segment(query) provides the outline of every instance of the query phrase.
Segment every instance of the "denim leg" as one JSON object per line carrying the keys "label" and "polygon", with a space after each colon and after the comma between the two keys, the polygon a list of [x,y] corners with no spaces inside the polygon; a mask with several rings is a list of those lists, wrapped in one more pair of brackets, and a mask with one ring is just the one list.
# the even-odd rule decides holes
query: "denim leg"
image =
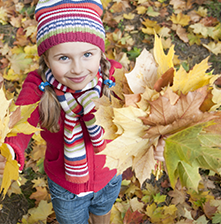
{"label": "denim leg", "polygon": [[99,215],[104,215],[110,211],[115,201],[119,194],[121,186],[122,176],[122,175],[115,176],[117,175],[115,175],[105,187],[96,193],[94,193],[94,196],[91,202],[91,204],[89,208],[89,211],[95,215],[101,216]]}
{"label": "denim leg", "polygon": [[61,224],[88,224],[89,214],[89,210],[88,208],[90,204],[93,193],[90,194],[83,197],[79,197],[76,195],[70,192],[53,182],[52,180],[48,179],[48,183],[51,195],[52,202],[53,206],[56,216],[57,221]]}

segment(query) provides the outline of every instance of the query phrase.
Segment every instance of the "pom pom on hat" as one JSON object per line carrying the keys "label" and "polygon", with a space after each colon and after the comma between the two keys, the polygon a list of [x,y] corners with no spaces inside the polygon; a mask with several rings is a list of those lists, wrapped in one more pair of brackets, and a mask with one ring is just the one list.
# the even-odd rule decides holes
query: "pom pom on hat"
{"label": "pom pom on hat", "polygon": [[103,8],[100,0],[39,0],[35,12],[35,16],[38,23],[37,34],[37,41],[38,51],[39,57],[46,51],[50,48],[58,44],[68,42],[86,42],[98,46],[104,53],[105,49],[105,32],[101,18],[103,12]]}

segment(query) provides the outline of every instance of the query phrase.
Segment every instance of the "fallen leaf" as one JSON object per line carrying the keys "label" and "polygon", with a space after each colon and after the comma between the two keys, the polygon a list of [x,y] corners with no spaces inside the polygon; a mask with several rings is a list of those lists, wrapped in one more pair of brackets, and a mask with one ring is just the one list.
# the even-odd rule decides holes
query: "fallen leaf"
{"label": "fallen leaf", "polygon": [[182,26],[186,26],[188,25],[190,21],[190,17],[187,15],[185,15],[180,12],[178,15],[172,14],[171,19],[170,17],[171,21],[175,24],[178,24]]}
{"label": "fallen leaf", "polygon": [[123,16],[124,18],[130,20],[134,19],[135,15],[136,14],[131,13],[127,14],[124,13]]}
{"label": "fallen leaf", "polygon": [[36,186],[38,187],[34,187],[36,188],[36,192],[33,192],[30,196],[30,197],[28,198],[33,199],[35,200],[35,204],[37,205],[43,200],[48,200],[49,198],[49,194],[46,187]]}
{"label": "fallen leaf", "polygon": [[30,215],[30,217],[28,219],[28,223],[35,223],[39,221],[40,221],[45,224],[47,223],[47,217],[51,214],[53,213],[52,207],[52,203],[50,202],[49,204],[47,201],[43,200],[41,200],[37,208],[32,208],[28,210],[28,212]]}
{"label": "fallen leaf", "polygon": [[189,41],[188,37],[188,33],[187,33],[185,28],[184,28],[179,25],[178,25],[176,29],[176,32],[179,37],[183,42],[188,43]]}
{"label": "fallen leaf", "polygon": [[124,217],[124,221],[123,222],[124,224],[137,223],[141,223],[142,220],[144,216],[145,215],[137,211],[133,212],[129,209],[131,208],[129,208],[126,213]]}
{"label": "fallen leaf", "polygon": [[208,49],[208,50],[216,55],[220,54],[221,52],[221,42],[216,43],[214,42],[210,42],[208,45],[204,44],[202,44],[204,47]]}
{"label": "fallen leaf", "polygon": [[19,74],[20,72],[25,70],[27,67],[32,61],[32,59],[28,58],[26,58],[26,54],[25,53],[21,53],[17,55],[15,54],[14,53],[11,57],[7,57],[11,64],[11,68],[13,69],[15,73]]}

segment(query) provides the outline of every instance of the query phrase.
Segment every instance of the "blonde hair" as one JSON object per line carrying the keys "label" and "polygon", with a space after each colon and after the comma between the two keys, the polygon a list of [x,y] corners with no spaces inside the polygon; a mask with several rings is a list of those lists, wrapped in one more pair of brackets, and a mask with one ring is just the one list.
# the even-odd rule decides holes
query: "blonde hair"
{"label": "blonde hair", "polygon": [[[60,127],[59,123],[61,108],[60,104],[58,100],[55,92],[51,86],[46,86],[43,94],[40,101],[39,106],[40,121],[41,127],[45,128],[51,132],[55,133],[59,131]],[[104,53],[102,51],[100,64],[101,66],[101,70],[103,77],[104,80],[109,79],[109,71],[111,66]],[[44,83],[45,82],[47,81],[45,75],[45,73],[48,68],[45,62],[43,54],[40,58],[39,63],[39,67],[38,71]],[[108,86],[103,84],[103,94],[109,98],[111,93],[109,88],[108,87]]]}

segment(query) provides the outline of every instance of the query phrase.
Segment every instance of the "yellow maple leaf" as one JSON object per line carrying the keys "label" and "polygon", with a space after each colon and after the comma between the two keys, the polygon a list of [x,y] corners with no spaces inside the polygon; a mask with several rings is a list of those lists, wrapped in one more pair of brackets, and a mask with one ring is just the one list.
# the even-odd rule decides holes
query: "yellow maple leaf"
{"label": "yellow maple leaf", "polygon": [[32,183],[34,183],[33,188],[40,187],[46,187],[47,186],[46,179],[44,178],[37,177],[39,178],[32,180]]}
{"label": "yellow maple leaf", "polygon": [[194,66],[192,70],[191,70],[187,73],[183,67],[181,66],[179,70],[175,73],[174,72],[174,77],[173,86],[171,87],[174,92],[178,91],[179,93],[182,92],[183,94],[187,94],[189,91],[193,91],[210,83],[210,79],[213,78],[211,74],[210,76],[210,73],[206,73],[206,72],[210,67],[208,64],[208,60],[209,58],[208,57],[202,61],[198,64]]}
{"label": "yellow maple leaf", "polygon": [[196,12],[196,13],[202,17],[206,17],[207,15],[207,10],[208,12],[207,8],[200,6]]}
{"label": "yellow maple leaf", "polygon": [[7,192],[8,188],[10,187],[12,179],[13,180],[18,180],[19,174],[18,169],[19,171],[19,167],[18,164],[16,160],[12,160],[12,156],[10,152],[10,151],[5,143],[3,143],[0,148],[1,155],[3,156],[7,159],[6,162],[4,171],[3,178],[0,191],[1,192],[3,193],[3,198]]}
{"label": "yellow maple leaf", "polygon": [[154,51],[154,56],[155,60],[158,65],[158,71],[157,69],[158,78],[163,74],[169,69],[172,67],[175,67],[173,66],[174,50],[174,45],[170,48],[168,54],[166,55],[163,49],[162,43],[160,38],[155,34]]}
{"label": "yellow maple leaf", "polygon": [[[96,124],[101,126],[104,128],[105,132],[103,136],[104,139],[114,139],[119,136],[116,134],[117,130],[117,128],[115,124],[113,122],[113,118],[114,114],[113,110],[113,106],[110,102],[108,98],[106,96],[102,96],[101,98],[102,99],[98,101],[94,100],[95,104],[98,109],[96,113],[95,112]],[[115,106],[116,107],[123,107],[120,104],[120,101],[113,97],[112,98],[111,102],[116,105]],[[105,104],[100,104],[103,102],[105,102]],[[119,105],[120,106],[117,106],[118,103]],[[117,101],[119,102],[116,102]]]}
{"label": "yellow maple leaf", "polygon": [[9,81],[19,81],[21,78],[20,74],[16,74],[12,68],[9,68],[8,72],[6,68],[4,71],[3,78]]}
{"label": "yellow maple leaf", "polygon": [[190,16],[186,15],[185,15],[180,12],[180,13],[176,15],[174,14],[172,14],[171,18],[170,18],[173,23],[176,24],[180,24],[182,26],[187,26],[189,24],[190,20]]}
{"label": "yellow maple leaf", "polygon": [[112,206],[110,220],[110,223],[114,224],[113,223],[123,224],[123,220],[122,219],[120,210],[117,208],[116,203]]}
{"label": "yellow maple leaf", "polygon": [[196,23],[191,25],[188,27],[192,28],[194,33],[198,34],[202,34],[202,35],[205,39],[208,35],[208,28],[203,25],[204,24],[198,23]]}
{"label": "yellow maple leaf", "polygon": [[5,43],[3,47],[1,47],[0,52],[2,55],[7,55],[7,54],[10,50],[10,46],[9,48],[8,43],[6,43],[6,45]]}
{"label": "yellow maple leaf", "polygon": [[160,15],[160,13],[153,10],[155,9],[151,6],[149,6],[147,11],[147,15],[151,17],[156,17]]}
{"label": "yellow maple leaf", "polygon": [[29,45],[24,47],[24,51],[27,55],[32,56],[35,54],[37,54],[37,45],[35,44],[36,45],[29,46]]}
{"label": "yellow maple leaf", "polygon": [[126,79],[124,72],[124,70],[122,69],[116,69],[114,75],[113,75],[115,79],[115,86],[111,87],[111,89],[122,101],[124,98],[124,94],[122,93],[131,93],[131,90],[130,90],[128,85]]}
{"label": "yellow maple leaf", "polygon": [[112,0],[101,0],[102,4],[104,9],[106,9],[111,1]]}
{"label": "yellow maple leaf", "polygon": [[154,34],[159,32],[161,28],[156,21],[148,20],[150,19],[146,19],[141,23],[147,28],[142,28],[142,32],[148,34]]}
{"label": "yellow maple leaf", "polygon": [[52,207],[52,203],[50,202],[48,203],[47,201],[43,200],[41,200],[37,208],[32,208],[28,210],[28,212],[30,215],[30,217],[28,219],[28,223],[38,223],[36,222],[40,221],[45,224],[47,223],[47,217],[51,214],[53,213]]}
{"label": "yellow maple leaf", "polygon": [[154,169],[156,162],[154,158],[153,150],[154,150],[152,145],[146,152],[141,158],[137,158],[137,161],[133,162],[137,165],[134,166],[135,173],[137,178],[141,184],[148,178],[151,178],[151,174]]}
{"label": "yellow maple leaf", "polygon": [[147,10],[148,9],[144,6],[138,6],[136,9],[138,14],[145,14]]}
{"label": "yellow maple leaf", "polygon": [[[121,135],[111,142],[107,144],[107,146],[101,153],[107,155],[106,166],[113,168],[117,168],[118,173],[122,173],[125,169],[131,166],[135,167],[134,161],[134,157],[141,158],[145,153],[148,149],[149,145],[148,146],[149,139],[143,139],[142,137],[146,128],[138,117],[145,115],[147,114],[140,109],[130,106],[125,108],[114,108],[114,118],[113,122],[118,128],[117,134]],[[121,148],[120,153],[117,149]]]}
{"label": "yellow maple leaf", "polygon": [[35,131],[40,130],[30,125],[27,121],[33,111],[37,106],[38,103],[32,105],[24,106],[15,106],[11,101],[6,99],[3,89],[0,89],[0,99],[1,97],[0,109],[0,152],[2,156],[3,156],[7,159],[4,171],[3,178],[0,191],[4,190],[3,191],[3,198],[6,193],[10,185],[12,180],[17,180],[19,172],[18,173],[19,168],[18,164],[16,160],[12,160],[11,154],[7,146],[4,142],[5,138],[13,135],[13,136],[20,132],[28,134],[34,133]]}
{"label": "yellow maple leaf", "polygon": [[17,55],[16,54],[12,54],[14,55],[8,57],[8,61],[9,60],[11,64],[11,68],[15,71],[15,73],[19,74],[20,72],[25,70],[27,67],[32,61],[32,59],[28,58],[26,58],[26,54],[25,53],[21,53]]}
{"label": "yellow maple leaf", "polygon": [[18,182],[19,181],[16,181],[12,182],[12,183],[10,187],[7,192],[7,195],[10,197],[13,193],[16,194],[22,194],[22,192],[20,186],[20,181]]}
{"label": "yellow maple leaf", "polygon": [[203,45],[204,47],[208,49],[208,50],[216,55],[217,55],[221,53],[221,42],[216,43],[214,42],[210,42],[208,45],[204,44]]}
{"label": "yellow maple leaf", "polygon": [[39,131],[42,129],[38,128],[37,128],[29,124],[27,120],[31,115],[34,110],[35,110],[38,105],[38,102],[34,104],[20,106],[16,106],[12,105],[11,107],[14,108],[11,110],[15,111],[15,108],[19,108],[20,112],[20,117],[19,121],[16,122],[9,133],[8,133],[7,137],[15,136],[18,134],[16,133],[31,134],[37,131]]}
{"label": "yellow maple leaf", "polygon": [[134,19],[135,15],[136,14],[131,13],[127,14],[124,13],[123,16],[124,18],[130,20]]}

